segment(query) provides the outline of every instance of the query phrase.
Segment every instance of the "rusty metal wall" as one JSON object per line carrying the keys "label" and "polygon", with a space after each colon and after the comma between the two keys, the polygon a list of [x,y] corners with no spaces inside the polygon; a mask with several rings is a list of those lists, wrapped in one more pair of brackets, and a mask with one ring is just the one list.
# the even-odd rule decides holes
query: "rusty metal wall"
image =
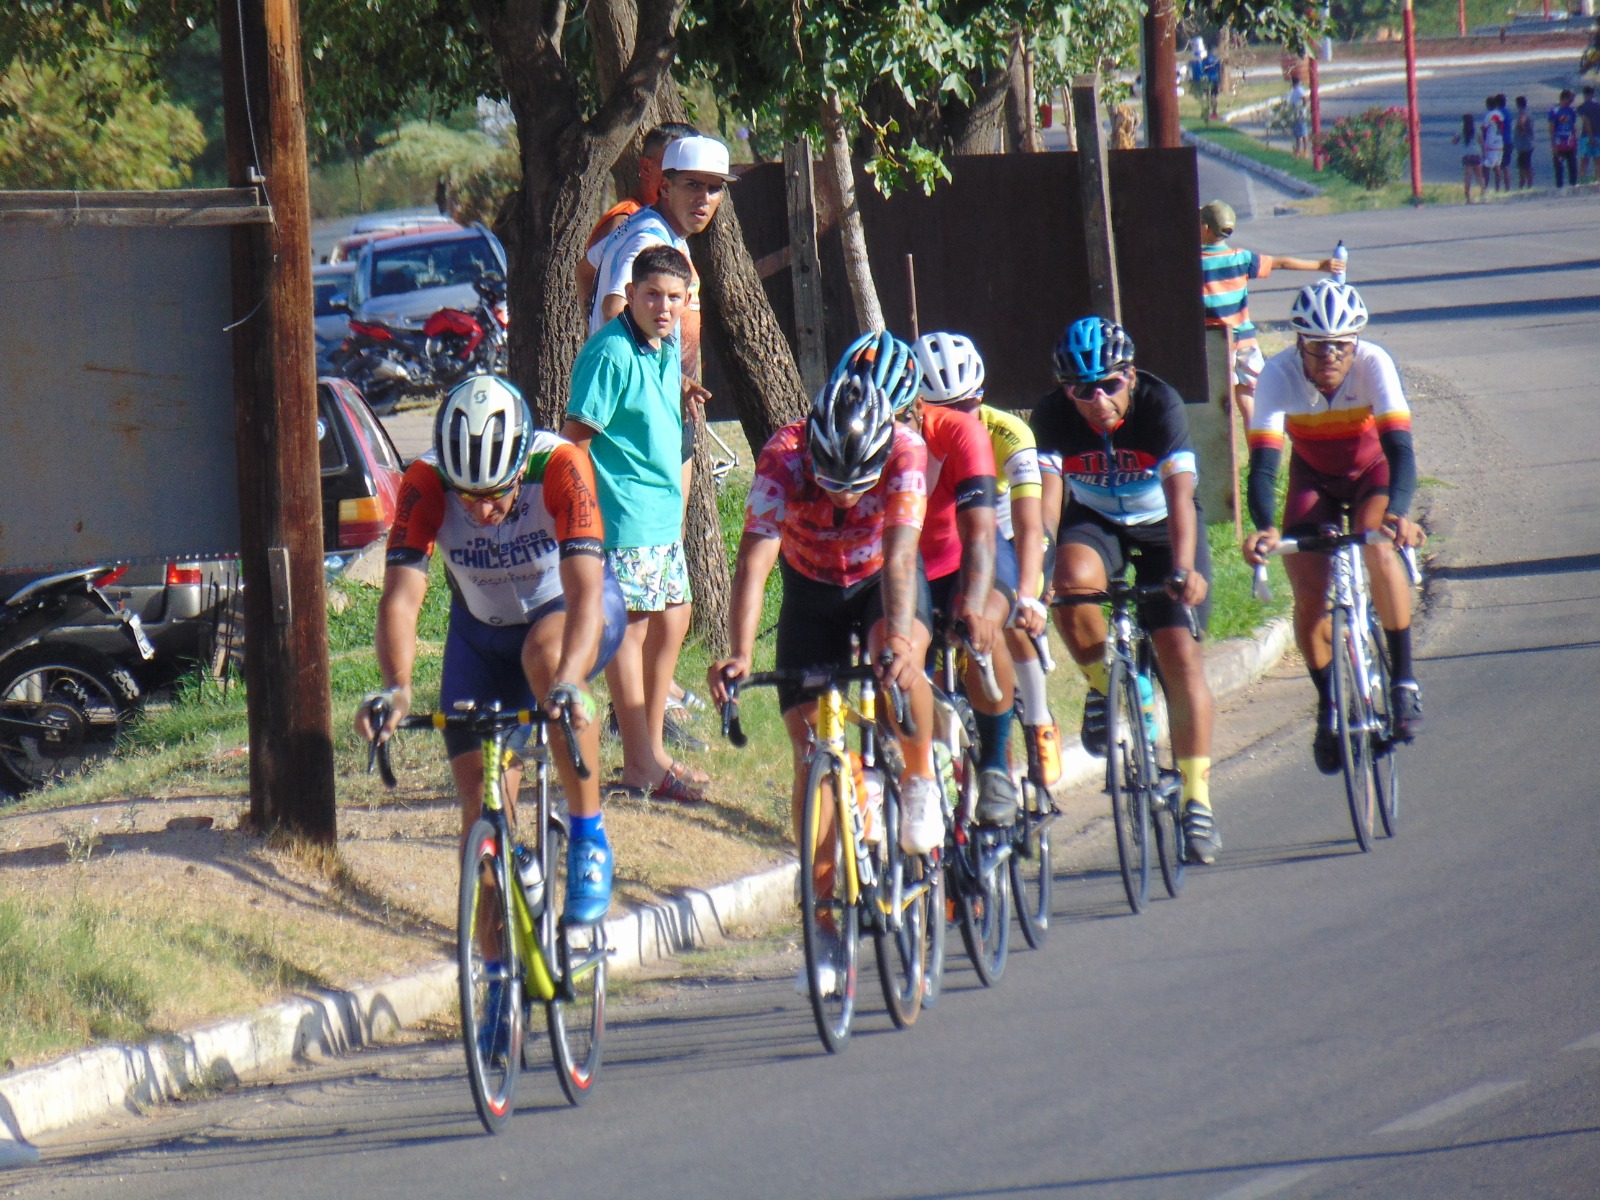
{"label": "rusty metal wall", "polygon": [[8,222],[0,239],[0,289],[10,318],[0,332],[0,567],[45,569],[114,561],[167,561],[237,554],[239,543],[231,337],[222,331],[231,311],[229,229],[222,227],[182,229]]}
{"label": "rusty metal wall", "polygon": [[[926,197],[919,191],[884,199],[865,181],[858,197],[879,294],[891,330],[909,336],[908,286],[904,255],[915,255],[919,328],[963,332],[974,338],[986,361],[989,402],[1026,409],[1053,386],[1050,355],[1065,325],[1089,311],[1075,153],[955,157],[949,161],[953,178]],[[1113,232],[1116,237],[1124,322],[1136,342],[1140,364],[1168,380],[1191,403],[1207,402],[1194,150],[1184,149],[1111,152],[1110,157]],[[746,172],[732,188],[747,242],[759,266],[766,258],[765,284],[777,317],[793,343],[793,305],[789,273],[781,255],[788,241],[782,166],[765,163]],[[820,239],[830,361],[856,335],[837,229]],[[707,361],[707,381],[715,393],[721,376],[720,363]],[[713,404],[712,417],[733,415]]]}

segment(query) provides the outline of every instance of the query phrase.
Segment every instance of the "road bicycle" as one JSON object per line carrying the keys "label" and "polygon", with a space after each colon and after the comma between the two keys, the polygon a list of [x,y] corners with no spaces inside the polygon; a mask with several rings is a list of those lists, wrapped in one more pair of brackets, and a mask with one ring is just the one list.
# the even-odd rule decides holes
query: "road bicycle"
{"label": "road bicycle", "polygon": [[[1162,737],[1156,705],[1164,704],[1165,689],[1151,636],[1138,619],[1138,603],[1165,595],[1164,584],[1132,584],[1119,575],[1102,591],[1056,596],[1053,605],[1110,604],[1105,656],[1109,668],[1106,701],[1106,791],[1110,797],[1120,869],[1126,896],[1133,913],[1141,913],[1148,904],[1152,841],[1168,896],[1178,897],[1190,858],[1183,829],[1181,778],[1172,761],[1170,739]],[[1193,610],[1184,608],[1191,636],[1200,637]]]}
{"label": "road bicycle", "polygon": [[[1053,881],[1050,827],[1060,814],[1048,789],[1037,784],[1029,773],[1025,727],[1029,720],[1020,691],[1016,701],[1016,718],[1012,723],[1012,743],[1007,752],[1013,781],[1019,798],[1018,819],[1011,829],[1010,882],[1019,925],[1029,947],[1041,949],[1048,937],[1052,901]],[[1053,667],[1046,633],[1033,637],[1042,668],[1047,675]]]}
{"label": "road bicycle", "polygon": [[[1329,592],[1332,625],[1331,700],[1346,795],[1356,839],[1362,851],[1369,851],[1375,839],[1375,813],[1385,835],[1393,837],[1398,829],[1400,768],[1391,709],[1391,674],[1384,635],[1371,599],[1360,547],[1391,540],[1383,529],[1352,533],[1331,525],[1314,535],[1282,539],[1270,554],[1315,553],[1330,555],[1332,568]],[[1258,565],[1255,574],[1255,593],[1260,600],[1271,601],[1265,565]],[[1419,579],[1415,556],[1409,546],[1399,550],[1413,584]]]}
{"label": "road bicycle", "polygon": [[[475,1108],[488,1133],[499,1133],[512,1112],[520,1069],[532,1066],[527,1024],[533,1003],[543,1003],[554,1063],[563,1092],[572,1105],[582,1105],[598,1080],[604,1036],[608,950],[603,925],[565,927],[558,912],[566,881],[567,817],[550,795],[548,726],[557,724],[581,778],[589,777],[568,716],[553,719],[541,710],[502,711],[497,703],[485,709],[460,701],[456,713],[417,713],[400,720],[398,729],[459,729],[481,739],[483,767],[482,812],[464,840],[458,904],[457,949],[462,1036]],[[530,828],[531,846],[518,846],[515,816],[503,800],[503,777],[514,755],[533,765],[535,816]],[[395,783],[386,739],[371,746],[369,772],[375,762],[387,787]],[[376,702],[372,725],[380,729],[384,710]]]}
{"label": "road bicycle", "polygon": [[[752,687],[792,684],[817,697],[817,716],[804,766],[806,780],[800,828],[799,877],[803,940],[810,1001],[821,1040],[829,1052],[839,1052],[850,1038],[855,1014],[859,943],[863,928],[872,934],[883,996],[895,1026],[905,1028],[917,1021],[929,984],[930,965],[943,962],[944,875],[938,855],[905,855],[899,847],[899,756],[896,742],[880,734],[874,668],[856,661],[860,652],[852,638],[851,665],[768,671],[728,681],[723,714],[723,733],[736,748],[748,744],[739,717],[739,693]],[[862,800],[856,774],[857,762],[864,782],[881,777],[881,813]],[[911,728],[903,694],[892,685],[887,691],[900,729]],[[819,889],[816,867],[820,859],[834,879],[830,895]],[[852,755],[845,738],[848,724],[859,729],[859,751]],[[850,703],[846,691],[859,683],[858,700]]]}
{"label": "road bicycle", "polygon": [[[934,759],[946,824],[945,870],[947,891],[953,903],[963,942],[980,981],[990,987],[1004,974],[1009,950],[1011,894],[1010,862],[1015,858],[1017,829],[980,825],[974,820],[979,787],[979,738],[974,710],[962,687],[962,659],[969,658],[978,666],[984,692],[993,700],[1001,695],[988,655],[978,654],[971,645],[964,622],[955,621],[936,630]],[[1030,905],[1030,917],[1037,918],[1041,909]],[[1035,891],[1045,891],[1046,872]],[[1024,843],[1028,824],[1020,821]],[[942,970],[932,993],[935,1001]],[[1042,912],[1049,913],[1047,896]]]}

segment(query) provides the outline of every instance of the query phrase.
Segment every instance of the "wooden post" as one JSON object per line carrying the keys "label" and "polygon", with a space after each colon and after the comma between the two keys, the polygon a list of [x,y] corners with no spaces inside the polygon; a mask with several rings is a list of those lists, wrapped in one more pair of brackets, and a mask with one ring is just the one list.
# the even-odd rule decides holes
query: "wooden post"
{"label": "wooden post", "polygon": [[913,342],[920,337],[914,255],[908,252],[905,257],[909,303],[909,327]]}
{"label": "wooden post", "polygon": [[1105,135],[1100,120],[1100,95],[1098,74],[1075,76],[1071,89],[1073,123],[1076,131],[1078,175],[1091,297],[1092,314],[1120,322],[1120,296],[1117,277],[1115,246],[1111,227],[1109,181],[1105,167],[1106,159]]}
{"label": "wooden post", "polygon": [[801,138],[785,146],[784,159],[791,254],[790,264],[799,370],[808,394],[815,394],[826,381],[825,313],[822,296],[817,238],[816,198],[811,146],[808,138]]}
{"label": "wooden post", "polygon": [[239,226],[233,232],[234,384],[239,477],[246,677],[249,700],[251,816],[258,830],[282,829],[324,844],[336,840],[330,686],[324,579],[312,303],[308,182],[297,0],[219,0],[228,174],[233,186],[260,185],[272,212],[272,224]]}
{"label": "wooden post", "polygon": [[1175,0],[1149,0],[1143,25],[1146,126],[1146,145],[1151,148],[1177,148],[1182,144],[1176,87],[1176,51],[1177,17]]}

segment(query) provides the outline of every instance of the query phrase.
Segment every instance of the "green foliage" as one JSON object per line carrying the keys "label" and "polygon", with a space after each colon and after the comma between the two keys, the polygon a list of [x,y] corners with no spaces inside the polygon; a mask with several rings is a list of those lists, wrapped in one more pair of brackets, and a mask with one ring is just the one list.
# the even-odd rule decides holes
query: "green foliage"
{"label": "green foliage", "polygon": [[189,161],[205,147],[204,131],[194,113],[165,101],[162,87],[144,79],[127,65],[137,54],[132,47],[114,45],[88,52],[74,68],[13,62],[0,79],[0,188],[128,190],[181,187],[190,180]]}
{"label": "green foliage", "polygon": [[446,177],[457,204],[459,220],[492,222],[502,200],[518,185],[520,168],[515,140],[501,142],[471,125],[463,131],[443,122],[407,121],[395,131],[381,135],[375,152],[316,168],[311,177],[311,197],[314,216],[322,217],[434,204],[437,181]]}
{"label": "green foliage", "polygon": [[1323,146],[1329,166],[1341,175],[1368,190],[1377,190],[1398,179],[1407,162],[1408,144],[1405,114],[1398,107],[1385,109],[1373,106],[1358,114],[1338,120],[1330,133],[1324,135]]}

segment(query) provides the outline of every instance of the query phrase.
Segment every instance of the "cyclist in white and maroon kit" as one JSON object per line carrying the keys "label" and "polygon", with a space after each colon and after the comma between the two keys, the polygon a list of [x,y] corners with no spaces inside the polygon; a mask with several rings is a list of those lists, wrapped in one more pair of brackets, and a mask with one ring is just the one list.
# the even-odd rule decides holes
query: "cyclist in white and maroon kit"
{"label": "cyclist in white and maroon kit", "polygon": [[[536,430],[520,391],[502,379],[482,374],[458,383],[438,411],[431,451],[412,463],[403,478],[390,538],[374,640],[390,718],[378,736],[387,736],[410,709],[418,618],[427,588],[429,560],[436,546],[442,555],[453,595],[440,690],[440,708],[449,713],[460,700],[518,710],[542,706],[552,716],[569,713],[586,761],[598,762],[599,732],[593,701],[583,685],[600,671],[617,649],[626,621],[622,595],[603,558],[603,529],[590,460],[583,449],[548,431]],[[601,921],[610,905],[613,859],[601,816],[598,773],[582,780],[559,738],[553,752],[571,816],[564,923],[583,926]],[[479,815],[482,780],[480,745],[471,734],[446,730],[446,747],[461,806],[463,836]],[[506,804],[514,803],[521,769],[506,771]],[[372,736],[370,709],[364,705],[356,724],[363,736]]]}
{"label": "cyclist in white and maroon kit", "polygon": [[[1423,728],[1421,698],[1412,665],[1410,584],[1395,547],[1421,544],[1421,531],[1407,516],[1417,480],[1408,407],[1393,360],[1381,347],[1358,338],[1368,321],[1367,309],[1354,287],[1323,279],[1299,292],[1290,314],[1297,344],[1272,357],[1262,372],[1249,431],[1248,505],[1257,530],[1243,542],[1245,561],[1258,565],[1283,536],[1314,534],[1324,525],[1338,525],[1341,508],[1349,508],[1351,532],[1385,529],[1393,540],[1363,547],[1373,601],[1385,632],[1393,681],[1391,701],[1397,737],[1409,743]],[[1318,692],[1318,721],[1312,750],[1318,768],[1328,775],[1339,772],[1341,763],[1331,696],[1331,624],[1326,601],[1331,567],[1326,555],[1289,556],[1284,562],[1293,592],[1296,641]],[[1289,481],[1281,525],[1273,520],[1275,488],[1285,434],[1292,440]]]}

